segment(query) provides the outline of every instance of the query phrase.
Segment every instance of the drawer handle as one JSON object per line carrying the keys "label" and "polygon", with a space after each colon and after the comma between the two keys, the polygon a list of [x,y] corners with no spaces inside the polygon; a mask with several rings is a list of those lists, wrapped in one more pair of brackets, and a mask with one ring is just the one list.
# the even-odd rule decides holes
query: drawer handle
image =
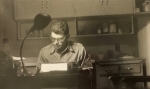
{"label": "drawer handle", "polygon": [[104,70],[108,73],[112,73],[112,71],[113,70],[109,69]]}
{"label": "drawer handle", "polygon": [[127,70],[133,70],[133,68],[127,68]]}

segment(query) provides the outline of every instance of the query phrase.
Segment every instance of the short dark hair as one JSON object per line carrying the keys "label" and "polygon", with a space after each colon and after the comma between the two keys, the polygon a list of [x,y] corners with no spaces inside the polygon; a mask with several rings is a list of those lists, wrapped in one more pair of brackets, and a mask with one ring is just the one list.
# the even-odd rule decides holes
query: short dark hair
{"label": "short dark hair", "polygon": [[68,35],[69,33],[69,27],[66,21],[62,20],[53,20],[50,24],[50,28],[51,32],[53,32],[57,34],[59,34]]}

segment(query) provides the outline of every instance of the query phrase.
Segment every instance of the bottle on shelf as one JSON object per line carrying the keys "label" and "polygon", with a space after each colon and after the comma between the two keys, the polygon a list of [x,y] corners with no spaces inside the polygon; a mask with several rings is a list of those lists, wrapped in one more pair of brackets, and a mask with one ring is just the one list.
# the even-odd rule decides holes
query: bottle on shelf
{"label": "bottle on shelf", "polygon": [[110,22],[109,23],[109,33],[117,33],[117,23],[114,21]]}
{"label": "bottle on shelf", "polygon": [[103,28],[102,33],[104,34],[108,34],[109,32],[108,23],[103,23]]}
{"label": "bottle on shelf", "polygon": [[97,34],[101,34],[102,32],[102,28],[100,27],[98,27],[97,32]]}
{"label": "bottle on shelf", "polygon": [[150,11],[150,0],[146,0],[141,4],[143,5],[143,9],[145,12]]}

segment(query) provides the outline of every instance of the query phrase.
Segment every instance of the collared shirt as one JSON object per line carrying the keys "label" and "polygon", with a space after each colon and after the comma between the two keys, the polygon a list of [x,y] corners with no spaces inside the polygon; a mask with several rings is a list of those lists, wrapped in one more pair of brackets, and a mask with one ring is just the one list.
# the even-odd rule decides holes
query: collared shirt
{"label": "collared shirt", "polygon": [[86,53],[85,49],[82,44],[71,41],[68,41],[68,45],[66,49],[61,53],[56,52],[56,51],[54,47],[53,43],[52,43],[41,49],[40,53],[39,53],[37,65],[37,69],[40,69],[41,64],[46,63],[61,63],[68,62],[66,63],[71,62],[75,62],[79,63],[79,64],[82,68],[83,63],[86,59]]}

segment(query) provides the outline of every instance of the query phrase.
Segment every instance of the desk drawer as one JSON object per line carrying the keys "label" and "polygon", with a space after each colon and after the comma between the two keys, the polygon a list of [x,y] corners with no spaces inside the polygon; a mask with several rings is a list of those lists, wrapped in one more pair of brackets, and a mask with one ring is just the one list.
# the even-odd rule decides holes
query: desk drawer
{"label": "desk drawer", "polygon": [[139,64],[128,64],[126,65],[122,65],[120,66],[121,72],[122,73],[140,73],[141,71],[141,65]]}
{"label": "desk drawer", "polygon": [[100,69],[99,74],[111,74],[118,73],[118,66],[100,66]]}

